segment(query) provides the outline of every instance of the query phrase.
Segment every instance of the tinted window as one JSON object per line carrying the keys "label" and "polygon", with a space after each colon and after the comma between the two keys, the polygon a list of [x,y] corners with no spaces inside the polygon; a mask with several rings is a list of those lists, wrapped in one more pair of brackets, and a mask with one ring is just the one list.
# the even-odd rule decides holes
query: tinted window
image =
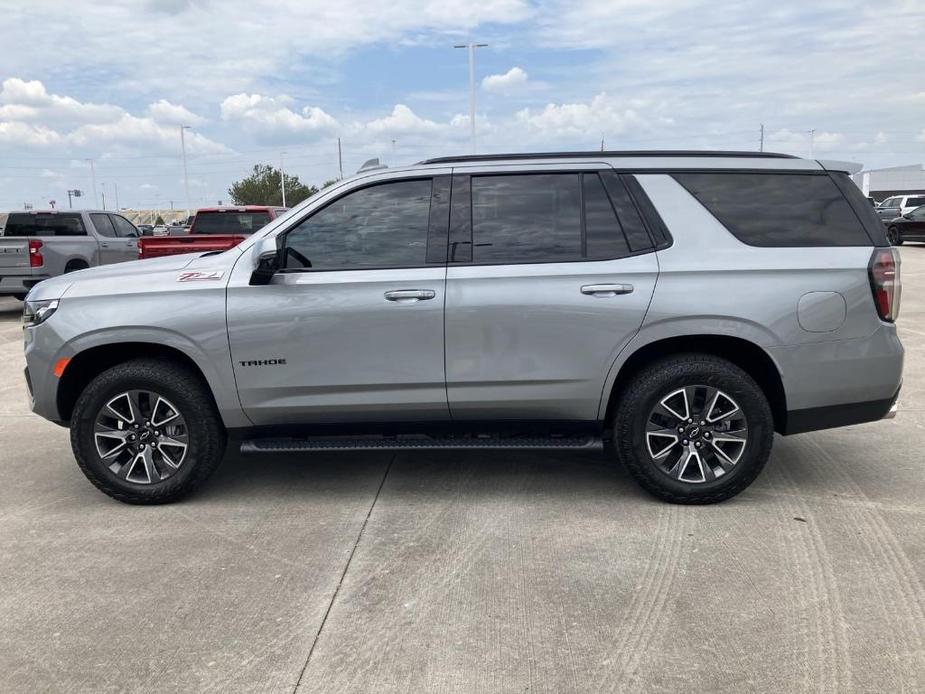
{"label": "tinted window", "polygon": [[270,221],[269,212],[208,211],[198,212],[194,219],[195,223],[193,231],[197,234],[208,234],[249,235],[266,225]]}
{"label": "tinted window", "polygon": [[600,177],[596,174],[582,174],[585,210],[586,230],[586,251],[582,257],[590,259],[603,259],[620,257],[628,254],[629,249],[620,225]]}
{"label": "tinted window", "polygon": [[471,183],[473,239],[473,261],[477,263],[535,262],[566,261],[582,258],[579,174],[536,174],[536,175],[473,176]]}
{"label": "tinted window", "polygon": [[[352,192],[336,200],[303,222],[287,235],[286,246],[310,260],[312,269],[319,270],[420,266],[426,263],[427,236],[432,184],[430,179],[380,184]],[[297,257],[288,252],[286,259],[287,268],[303,268]]]}
{"label": "tinted window", "polygon": [[4,232],[4,236],[85,236],[86,234],[81,215],[77,213],[37,214],[11,213],[8,217]]}
{"label": "tinted window", "polygon": [[909,216],[916,219],[920,219],[925,218],[925,206],[921,206],[909,212]]}
{"label": "tinted window", "polygon": [[[637,202],[642,202],[642,197],[648,202],[638,183],[631,177],[618,177],[616,173],[607,172],[603,177],[606,182],[608,191],[615,208],[631,250],[638,251],[652,248],[652,241],[627,189],[624,185],[624,180],[628,180],[633,186]],[[653,207],[651,214],[656,215]]]}
{"label": "tinted window", "polygon": [[731,173],[675,173],[675,178],[733,234],[741,241],[750,245],[770,247],[842,246],[857,246],[870,245],[870,240],[861,223],[842,193],[828,175],[760,173]]}
{"label": "tinted window", "polygon": [[920,206],[925,205],[925,197],[912,197],[907,199],[905,206],[910,207],[916,207]]}
{"label": "tinted window", "polygon": [[133,224],[126,219],[118,215],[111,215],[112,222],[118,236],[123,237],[137,237],[140,233]]}
{"label": "tinted window", "polygon": [[896,208],[900,207],[900,198],[888,198],[882,202],[880,206],[884,208]]}
{"label": "tinted window", "polygon": [[108,237],[116,237],[116,232],[109,215],[105,214],[91,214],[91,219],[96,230],[100,235]]}

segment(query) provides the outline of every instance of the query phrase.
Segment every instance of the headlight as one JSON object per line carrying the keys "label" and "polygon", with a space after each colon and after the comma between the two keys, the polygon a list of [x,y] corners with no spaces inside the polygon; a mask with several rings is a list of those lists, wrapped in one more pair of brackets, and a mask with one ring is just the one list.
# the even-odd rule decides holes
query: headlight
{"label": "headlight", "polygon": [[23,327],[34,327],[44,322],[54,314],[58,307],[59,303],[59,299],[31,301],[27,299],[24,303],[23,315],[22,319],[23,323]]}

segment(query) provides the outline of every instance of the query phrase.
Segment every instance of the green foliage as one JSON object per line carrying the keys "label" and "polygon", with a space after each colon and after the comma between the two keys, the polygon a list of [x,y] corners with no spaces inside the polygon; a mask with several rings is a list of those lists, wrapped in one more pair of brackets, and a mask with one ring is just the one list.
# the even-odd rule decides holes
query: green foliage
{"label": "green foliage", "polygon": [[154,223],[155,226],[165,225],[163,218],[159,215],[158,215]]}
{"label": "green foliage", "polygon": [[[264,164],[256,164],[249,176],[232,184],[228,191],[236,205],[261,205],[282,206],[281,176],[279,170],[270,165]],[[286,188],[286,206],[292,207],[319,191],[315,186],[308,186],[300,182],[299,177],[285,174]]]}

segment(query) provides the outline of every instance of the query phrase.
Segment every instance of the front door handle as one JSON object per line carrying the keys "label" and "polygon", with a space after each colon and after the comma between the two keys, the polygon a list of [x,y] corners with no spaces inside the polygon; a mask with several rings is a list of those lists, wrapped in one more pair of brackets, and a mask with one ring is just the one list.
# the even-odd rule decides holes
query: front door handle
{"label": "front door handle", "polygon": [[400,303],[414,303],[423,300],[429,300],[435,298],[436,294],[435,290],[423,289],[408,289],[406,290],[394,290],[385,292],[384,297],[390,301]]}
{"label": "front door handle", "polygon": [[622,295],[632,293],[634,289],[633,284],[598,284],[594,285],[585,285],[581,287],[581,294],[590,295],[600,297],[610,297],[618,295]]}
{"label": "front door handle", "polygon": [[101,242],[100,245],[103,248],[109,248],[109,244],[104,242]]}

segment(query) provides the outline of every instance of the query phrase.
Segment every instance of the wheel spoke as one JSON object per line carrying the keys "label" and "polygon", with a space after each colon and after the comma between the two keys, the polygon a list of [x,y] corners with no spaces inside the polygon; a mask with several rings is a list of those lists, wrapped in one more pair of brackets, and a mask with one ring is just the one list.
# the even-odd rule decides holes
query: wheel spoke
{"label": "wheel spoke", "polygon": [[675,429],[659,428],[647,432],[647,444],[649,452],[653,459],[657,460],[666,456],[679,441],[678,435]]}
{"label": "wheel spoke", "polygon": [[740,411],[739,406],[728,396],[717,390],[705,411],[706,411],[706,421],[712,424],[726,419],[732,415]]}
{"label": "wheel spoke", "polygon": [[[690,418],[690,407],[687,389],[682,388],[671,393],[659,401],[659,405],[673,417],[680,421],[685,421]],[[683,410],[678,409],[678,405],[683,405]]]}
{"label": "wheel spoke", "polygon": [[179,417],[179,413],[166,401],[162,398],[158,396],[156,401],[153,407],[150,420],[153,427],[161,427]]}
{"label": "wheel spoke", "polygon": [[187,448],[187,444],[175,438],[162,436],[157,444],[157,449],[167,464],[174,468],[178,468],[185,456]]}
{"label": "wheel spoke", "polygon": [[129,424],[135,423],[138,413],[137,407],[128,393],[123,393],[110,400],[106,405],[106,410],[122,422]]}
{"label": "wheel spoke", "polygon": [[95,431],[94,438],[98,454],[102,460],[110,459],[122,452],[128,444],[129,431],[107,430]]}

